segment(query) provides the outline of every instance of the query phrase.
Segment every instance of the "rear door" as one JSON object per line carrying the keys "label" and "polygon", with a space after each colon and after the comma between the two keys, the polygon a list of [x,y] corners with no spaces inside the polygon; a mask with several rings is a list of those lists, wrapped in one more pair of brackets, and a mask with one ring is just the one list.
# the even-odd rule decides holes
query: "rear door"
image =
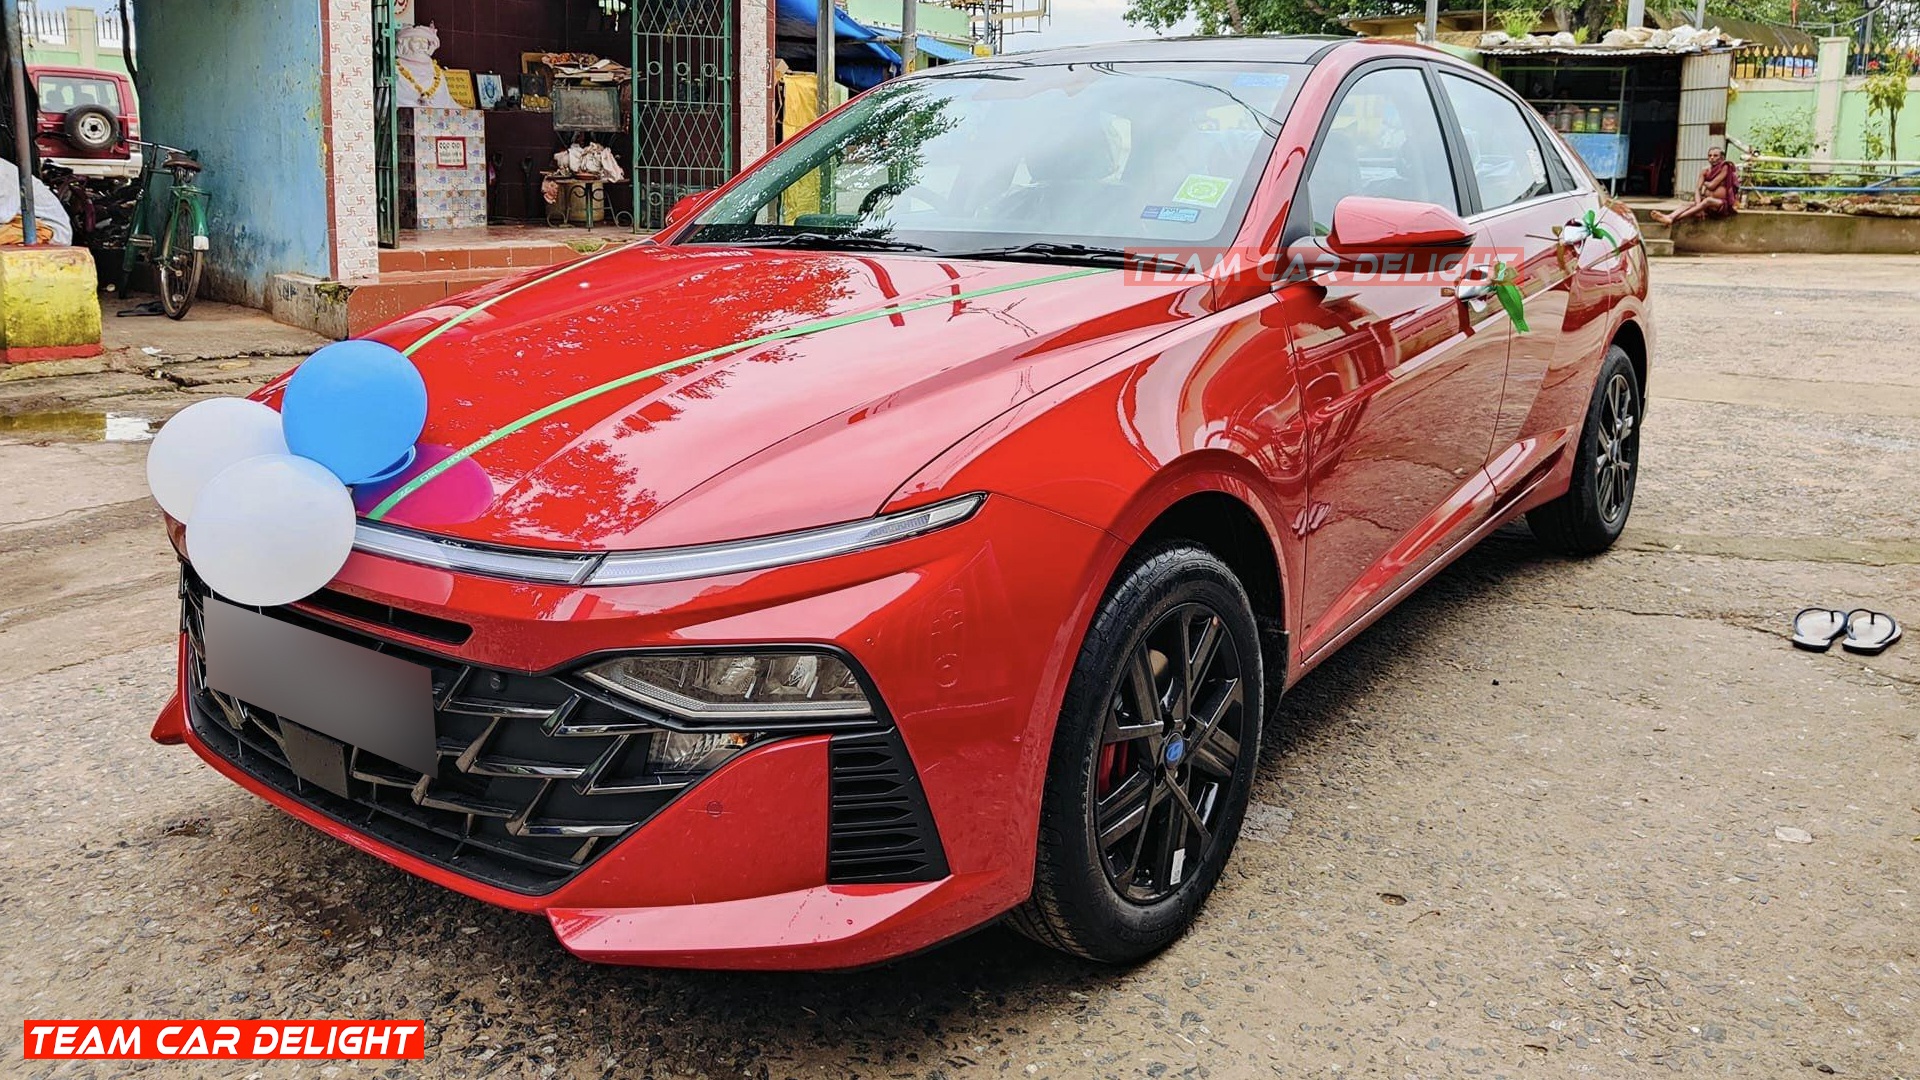
{"label": "rear door", "polygon": [[[1497,311],[1476,311],[1453,296],[1448,281],[1421,275],[1324,274],[1282,289],[1282,304],[1296,343],[1299,376],[1308,428],[1309,508],[1295,527],[1305,540],[1302,651],[1309,657],[1366,614],[1393,588],[1484,518],[1492,494],[1483,473],[1504,377],[1506,328]],[[1325,235],[1341,197],[1359,195],[1433,203],[1460,214],[1468,213],[1423,62],[1408,60],[1371,64],[1349,79],[1319,137],[1289,221],[1288,236]]]}
{"label": "rear door", "polygon": [[1597,314],[1573,302],[1583,266],[1610,259],[1608,242],[1563,243],[1556,234],[1601,206],[1597,190],[1574,174],[1529,108],[1491,80],[1441,67],[1438,73],[1443,111],[1450,113],[1456,156],[1465,163],[1474,224],[1490,254],[1511,266],[1522,295],[1527,332],[1510,335],[1502,400],[1492,435],[1490,477],[1502,494],[1529,479],[1535,467],[1560,443],[1556,433],[1539,431],[1530,421],[1541,392],[1561,369],[1592,353],[1590,320]]}

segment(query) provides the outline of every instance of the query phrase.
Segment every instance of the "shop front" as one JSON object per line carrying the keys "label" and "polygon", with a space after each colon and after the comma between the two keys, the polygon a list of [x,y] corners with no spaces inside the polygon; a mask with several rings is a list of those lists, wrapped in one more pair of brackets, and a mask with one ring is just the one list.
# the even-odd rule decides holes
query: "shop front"
{"label": "shop front", "polygon": [[732,4],[638,0],[373,0],[374,110],[380,246],[389,248],[433,243],[433,233],[498,225],[633,231],[657,228],[680,195],[718,185],[735,169],[740,144],[735,115],[737,38]]}
{"label": "shop front", "polygon": [[1597,178],[1616,194],[1663,198],[1688,189],[1704,164],[1707,148],[1725,135],[1730,49],[1683,53],[1576,45],[1561,47],[1482,47],[1486,66],[1537,109],[1578,154]]}

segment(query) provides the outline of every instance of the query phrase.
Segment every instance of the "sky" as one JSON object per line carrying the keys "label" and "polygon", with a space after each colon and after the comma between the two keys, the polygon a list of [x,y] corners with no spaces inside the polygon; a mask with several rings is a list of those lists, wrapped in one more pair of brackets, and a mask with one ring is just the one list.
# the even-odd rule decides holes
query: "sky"
{"label": "sky", "polygon": [[[1138,39],[1154,36],[1151,30],[1125,22],[1123,17],[1127,0],[1052,0],[1053,16],[1039,33],[1010,34],[1006,40],[1006,51],[1023,51],[1067,45]],[[1188,25],[1168,31],[1169,35],[1194,32]]]}

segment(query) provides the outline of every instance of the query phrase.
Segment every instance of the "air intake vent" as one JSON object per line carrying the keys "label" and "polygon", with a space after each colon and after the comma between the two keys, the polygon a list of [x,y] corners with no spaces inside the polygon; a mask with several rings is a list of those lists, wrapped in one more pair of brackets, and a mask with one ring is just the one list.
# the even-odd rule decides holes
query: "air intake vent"
{"label": "air intake vent", "polygon": [[867,734],[834,736],[830,750],[829,883],[841,884],[934,881],[947,875],[948,868],[922,788],[897,730]]}

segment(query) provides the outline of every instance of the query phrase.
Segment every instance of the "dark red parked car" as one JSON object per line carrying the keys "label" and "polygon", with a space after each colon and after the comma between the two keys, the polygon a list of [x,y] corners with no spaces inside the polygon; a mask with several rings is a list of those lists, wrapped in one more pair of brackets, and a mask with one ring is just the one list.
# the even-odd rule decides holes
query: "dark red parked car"
{"label": "dark red parked car", "polygon": [[40,109],[35,128],[37,154],[42,160],[69,170],[82,177],[136,178],[144,158],[140,146],[140,124],[132,80],[122,73],[96,69],[30,64],[26,71],[33,82]]}
{"label": "dark red parked car", "polygon": [[[300,819],[392,864],[488,902],[546,916],[565,947],[591,960],[656,965],[819,969],[869,964],[923,949],[1002,917],[1037,940],[1086,957],[1129,962],[1174,941],[1215,886],[1242,823],[1265,717],[1280,693],[1481,537],[1522,514],[1550,549],[1590,555],[1616,540],[1631,508],[1650,345],[1646,261],[1633,223],[1521,100],[1481,71],[1423,47],[1370,41],[1252,38],[1157,41],[980,59],[889,82],[823,119],[643,244],[493,285],[386,325],[372,336],[412,353],[432,402],[421,462],[441,471],[362,493],[358,550],[330,588],[290,607],[249,611],[210,595],[188,567],[179,692],[153,730]],[[212,624],[254,629],[311,683],[393,712],[393,750],[351,744],[325,704],[283,716],[202,683]],[[381,698],[367,672],[418,687]]]}

